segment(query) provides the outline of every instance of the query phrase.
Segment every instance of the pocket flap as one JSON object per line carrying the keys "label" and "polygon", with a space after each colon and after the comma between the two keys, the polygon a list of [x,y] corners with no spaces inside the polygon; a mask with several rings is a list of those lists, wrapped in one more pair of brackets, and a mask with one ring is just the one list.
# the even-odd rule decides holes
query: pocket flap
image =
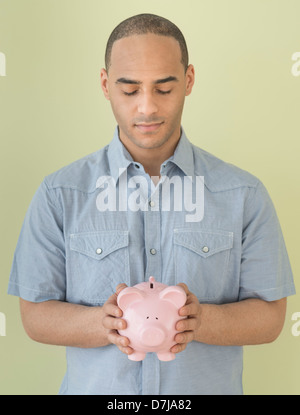
{"label": "pocket flap", "polygon": [[92,258],[97,260],[101,260],[111,253],[121,248],[128,246],[128,231],[111,230],[113,231],[88,232],[70,235],[70,249],[86,255]]}
{"label": "pocket flap", "polygon": [[174,229],[174,243],[181,246],[193,251],[198,254],[205,258],[210,256],[216,253],[224,250],[231,249],[233,245],[233,232],[219,231],[196,231],[188,229]]}

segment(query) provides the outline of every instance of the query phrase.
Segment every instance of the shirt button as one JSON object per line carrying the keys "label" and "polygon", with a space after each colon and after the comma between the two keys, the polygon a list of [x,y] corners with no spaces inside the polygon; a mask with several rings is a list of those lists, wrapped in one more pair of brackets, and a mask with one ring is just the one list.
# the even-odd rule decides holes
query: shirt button
{"label": "shirt button", "polygon": [[154,201],[150,201],[149,203],[150,207],[154,207],[155,206],[155,202]]}
{"label": "shirt button", "polygon": [[150,251],[151,254],[154,255],[155,255],[157,251],[156,250],[155,248],[151,248]]}
{"label": "shirt button", "polygon": [[209,248],[206,246],[205,245],[202,249],[203,252],[205,253],[209,252]]}
{"label": "shirt button", "polygon": [[101,248],[97,248],[96,250],[96,254],[100,255],[102,253],[102,249]]}

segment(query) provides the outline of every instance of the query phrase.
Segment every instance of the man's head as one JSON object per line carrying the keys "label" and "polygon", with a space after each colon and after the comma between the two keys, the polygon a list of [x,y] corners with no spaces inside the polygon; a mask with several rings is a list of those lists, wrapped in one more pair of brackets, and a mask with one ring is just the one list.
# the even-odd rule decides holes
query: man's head
{"label": "man's head", "polygon": [[180,137],[181,119],[185,97],[191,93],[194,80],[194,69],[192,65],[188,65],[188,54],[183,36],[179,30],[174,24],[163,18],[147,14],[143,14],[128,19],[121,23],[112,33],[107,44],[106,55],[106,69],[101,70],[101,84],[105,97],[110,101],[112,109],[119,127],[120,139],[131,153],[139,149],[146,149],[169,148],[174,147]]}
{"label": "man's head", "polygon": [[113,45],[117,40],[134,35],[144,35],[150,33],[162,36],[173,37],[179,44],[181,52],[181,61],[184,67],[185,71],[187,70],[189,61],[188,51],[185,39],[179,28],[169,20],[159,16],[151,14],[141,14],[129,18],[120,23],[113,31],[110,36],[107,43],[105,55],[105,64],[106,70],[108,73],[111,62],[111,54]]}

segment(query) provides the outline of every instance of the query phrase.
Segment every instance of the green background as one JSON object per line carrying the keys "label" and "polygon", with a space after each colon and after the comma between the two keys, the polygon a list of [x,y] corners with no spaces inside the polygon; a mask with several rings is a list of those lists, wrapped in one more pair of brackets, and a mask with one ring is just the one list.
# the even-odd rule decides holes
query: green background
{"label": "green background", "polygon": [[[294,274],[296,288],[300,286],[299,223],[300,190],[299,133],[300,78],[292,74],[292,55],[300,49],[300,0],[125,0],[0,0],[0,51],[6,55],[6,77],[0,77],[1,238],[0,311],[6,315],[6,336],[0,337],[0,394],[57,394],[65,369],[65,348],[39,344],[30,340],[24,332],[20,318],[18,299],[5,294],[14,251],[24,216],[35,191],[46,175],[75,160],[104,146],[111,140],[115,124],[109,103],[104,98],[100,87],[99,73],[104,64],[104,52],[107,39],[112,30],[119,22],[132,15],[145,12],[155,13],[170,19],[181,28],[186,38],[190,54],[190,61],[196,68],[196,83],[192,94],[186,101],[183,123],[186,133],[192,142],[219,157],[251,172],[262,180],[273,199],[282,227]],[[299,293],[289,299],[285,326],[278,340],[269,345],[244,347],[244,394],[300,394],[300,338],[292,335],[292,314],[300,311]]]}

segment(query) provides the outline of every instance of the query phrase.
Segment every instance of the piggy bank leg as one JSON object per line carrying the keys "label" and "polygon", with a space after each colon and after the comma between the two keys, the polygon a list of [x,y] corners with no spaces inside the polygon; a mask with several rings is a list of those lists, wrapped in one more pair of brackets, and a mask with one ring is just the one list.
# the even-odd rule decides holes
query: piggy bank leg
{"label": "piggy bank leg", "polygon": [[144,360],[144,359],[146,355],[146,353],[134,351],[132,354],[128,355],[128,359],[135,361],[139,361]]}
{"label": "piggy bank leg", "polygon": [[175,359],[175,353],[169,352],[158,352],[156,353],[159,360],[164,361],[170,361]]}

